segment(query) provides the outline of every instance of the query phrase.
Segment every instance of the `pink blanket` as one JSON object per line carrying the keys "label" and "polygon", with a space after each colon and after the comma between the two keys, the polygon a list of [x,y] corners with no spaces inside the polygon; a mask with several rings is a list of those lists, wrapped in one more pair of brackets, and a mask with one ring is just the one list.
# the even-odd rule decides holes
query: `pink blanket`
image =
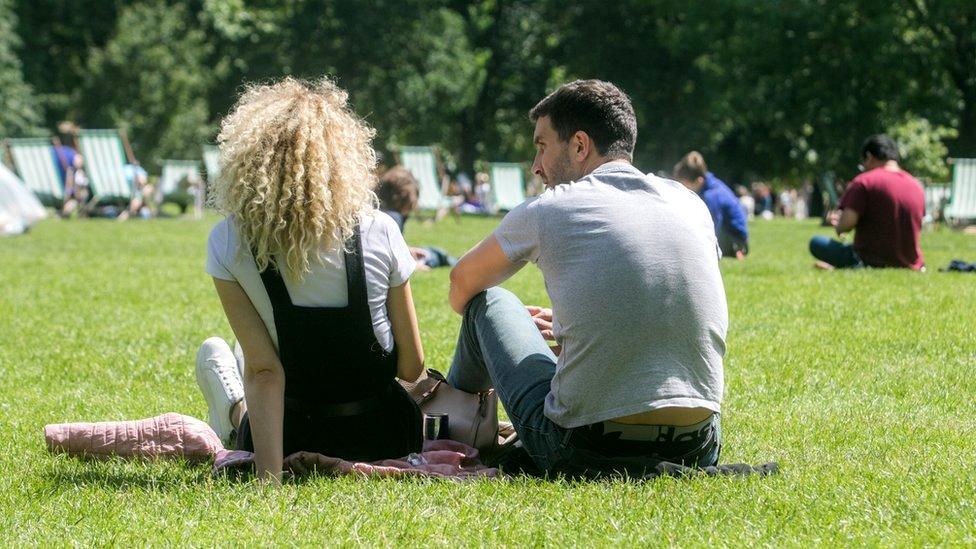
{"label": "pink blanket", "polygon": [[[161,458],[181,458],[190,461],[214,461],[213,472],[251,470],[254,455],[250,452],[225,450],[214,430],[203,421],[176,413],[167,414],[140,420],[91,423],[52,424],[45,426],[44,431],[48,450],[53,453],[65,453],[76,457],[106,458],[113,456],[150,459]],[[308,452],[299,452],[286,457],[284,467],[297,476],[315,473],[335,476],[351,474],[378,477],[403,476],[421,476],[462,479],[500,476],[499,470],[485,466],[480,462],[477,450],[462,443],[448,440],[426,441],[422,452],[401,458],[368,463],[352,462]]]}
{"label": "pink blanket", "polygon": [[[372,462],[354,462],[310,452],[297,452],[285,458],[284,468],[296,476],[315,474],[334,476],[357,475],[372,477],[421,476],[443,478],[464,479],[501,476],[498,469],[485,466],[479,461],[478,450],[459,442],[448,440],[425,441],[423,451],[398,459],[391,459]],[[213,468],[214,474],[244,468],[249,470],[253,462],[253,453],[244,451],[218,451]]]}

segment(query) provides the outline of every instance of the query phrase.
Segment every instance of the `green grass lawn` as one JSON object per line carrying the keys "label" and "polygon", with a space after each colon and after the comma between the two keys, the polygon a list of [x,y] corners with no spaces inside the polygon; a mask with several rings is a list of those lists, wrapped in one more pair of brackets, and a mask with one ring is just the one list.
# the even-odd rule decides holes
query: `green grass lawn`
{"label": "green grass lawn", "polygon": [[[812,270],[805,243],[811,234],[826,232],[815,224],[781,221],[753,223],[753,255],[746,261],[722,263],[730,310],[723,430],[723,462],[780,462],[783,473],[769,478],[707,478],[575,483],[521,479],[464,483],[423,480],[312,479],[275,488],[211,478],[208,467],[173,463],[83,462],[46,453],[41,428],[51,422],[135,419],[173,410],[205,419],[206,406],[194,383],[193,362],[198,344],[209,335],[232,336],[203,267],[211,217],[203,221],[46,221],[25,236],[0,240],[0,543],[5,546],[31,544],[248,544],[464,546],[481,545],[703,545],[976,544],[976,321],[976,275],[937,273],[953,257],[976,261],[976,238],[943,230],[922,235],[929,273],[882,270],[828,273]],[[446,304],[448,272],[418,273],[413,280],[428,365],[444,370],[449,362],[459,321]],[[426,226],[411,222],[407,234],[410,243],[440,245],[458,255],[488,232],[498,220],[468,218]],[[506,285],[528,302],[547,302],[540,274],[531,266]]]}

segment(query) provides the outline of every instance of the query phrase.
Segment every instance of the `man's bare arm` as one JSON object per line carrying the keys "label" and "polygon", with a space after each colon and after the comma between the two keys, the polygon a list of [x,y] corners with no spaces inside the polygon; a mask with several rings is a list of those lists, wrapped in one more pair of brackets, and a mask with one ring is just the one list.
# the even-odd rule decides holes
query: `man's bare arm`
{"label": "man's bare arm", "polygon": [[846,209],[840,210],[840,214],[835,223],[834,224],[836,232],[839,236],[852,230],[855,228],[859,219],[859,214],[853,209],[848,208]]}
{"label": "man's bare arm", "polygon": [[494,235],[490,235],[464,255],[452,270],[450,274],[450,282],[449,301],[453,310],[459,314],[463,314],[465,306],[475,295],[508,279],[522,267],[525,263],[512,263],[506,256]]}

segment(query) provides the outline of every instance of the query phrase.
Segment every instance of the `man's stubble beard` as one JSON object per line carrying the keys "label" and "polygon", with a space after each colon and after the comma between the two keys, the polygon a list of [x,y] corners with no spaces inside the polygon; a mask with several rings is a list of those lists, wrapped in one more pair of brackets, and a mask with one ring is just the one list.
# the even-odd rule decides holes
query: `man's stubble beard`
{"label": "man's stubble beard", "polygon": [[554,166],[546,184],[547,188],[552,188],[560,184],[570,182],[579,178],[573,169],[568,150],[564,149],[557,158]]}

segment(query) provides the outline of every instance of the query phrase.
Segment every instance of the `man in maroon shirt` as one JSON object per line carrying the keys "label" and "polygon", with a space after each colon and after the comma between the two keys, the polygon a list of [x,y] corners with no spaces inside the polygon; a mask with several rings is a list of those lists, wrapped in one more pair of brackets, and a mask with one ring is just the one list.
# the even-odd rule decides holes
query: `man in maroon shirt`
{"label": "man in maroon shirt", "polygon": [[810,251],[818,260],[815,266],[826,269],[857,267],[900,267],[921,270],[924,266],[924,260],[918,239],[925,207],[924,192],[921,184],[898,165],[899,155],[896,143],[886,135],[873,135],[861,147],[861,160],[864,171],[852,180],[841,199],[838,212],[834,212],[830,218],[839,237],[856,228],[853,246],[820,235],[810,240]]}

